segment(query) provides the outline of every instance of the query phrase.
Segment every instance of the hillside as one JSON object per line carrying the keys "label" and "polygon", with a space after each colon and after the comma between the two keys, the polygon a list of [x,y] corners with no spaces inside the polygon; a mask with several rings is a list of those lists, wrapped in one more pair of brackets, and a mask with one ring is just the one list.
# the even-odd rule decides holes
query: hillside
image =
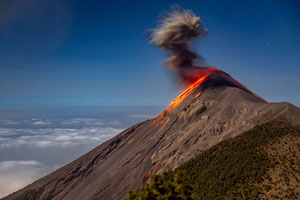
{"label": "hillside", "polygon": [[239,136],[222,142],[205,151],[193,159],[192,159],[174,171],[154,176],[149,183],[136,192],[130,193],[128,200],[137,199],[167,199],[172,197],[178,199],[300,199],[300,126],[296,127],[287,122],[275,120],[255,127]]}
{"label": "hillside", "polygon": [[200,79],[177,98],[158,116],[129,128],[76,160],[14,193],[4,198],[5,200],[18,199],[37,199],[46,200],[50,199],[61,200],[87,200],[98,199],[107,200],[111,199],[116,200],[125,198],[129,190],[136,190],[146,184],[152,175],[174,170],[202,152],[221,142],[240,135],[258,125],[275,120],[283,120],[293,125],[300,124],[300,110],[289,103],[269,103],[253,93],[223,72],[214,70],[204,79]]}

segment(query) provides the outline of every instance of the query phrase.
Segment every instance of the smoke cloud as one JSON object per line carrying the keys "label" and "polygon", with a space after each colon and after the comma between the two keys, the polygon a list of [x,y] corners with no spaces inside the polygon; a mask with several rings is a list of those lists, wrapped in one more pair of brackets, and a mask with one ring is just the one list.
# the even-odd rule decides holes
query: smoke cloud
{"label": "smoke cloud", "polygon": [[191,74],[194,74],[194,71],[205,70],[205,68],[194,67],[194,60],[200,57],[197,53],[192,51],[189,44],[191,40],[205,36],[205,34],[207,31],[204,27],[200,18],[195,15],[191,10],[187,10],[177,6],[172,8],[170,12],[166,11],[163,13],[159,21],[157,28],[150,30],[149,42],[156,45],[161,49],[171,54],[171,55],[167,60],[167,66],[171,69],[175,70],[183,82],[186,83],[191,81]]}

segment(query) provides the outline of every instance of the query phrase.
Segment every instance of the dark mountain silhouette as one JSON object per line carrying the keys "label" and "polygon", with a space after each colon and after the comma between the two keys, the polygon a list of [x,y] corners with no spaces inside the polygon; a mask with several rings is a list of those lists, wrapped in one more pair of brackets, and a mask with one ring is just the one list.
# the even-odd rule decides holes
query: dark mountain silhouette
{"label": "dark mountain silhouette", "polygon": [[217,70],[213,70],[191,88],[188,89],[157,117],[133,126],[74,161],[18,191],[4,198],[5,200],[14,199],[56,199],[75,200],[110,199],[116,200],[125,198],[129,190],[136,190],[144,185],[152,175],[175,169],[216,144],[239,135],[251,129],[257,125],[278,119],[287,121],[295,125],[300,123],[300,109],[288,103],[269,103],[264,100],[233,79],[227,74]]}

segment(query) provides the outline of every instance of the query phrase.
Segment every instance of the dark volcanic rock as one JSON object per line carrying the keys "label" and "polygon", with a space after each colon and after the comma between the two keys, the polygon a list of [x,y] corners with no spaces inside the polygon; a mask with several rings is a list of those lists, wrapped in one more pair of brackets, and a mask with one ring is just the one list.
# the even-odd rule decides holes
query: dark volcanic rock
{"label": "dark volcanic rock", "polygon": [[5,200],[14,199],[54,199],[77,200],[100,199],[124,199],[127,194],[128,190],[135,190],[142,186],[153,174],[174,169],[203,151],[220,142],[229,138],[234,137],[252,128],[256,125],[278,118],[284,118],[295,124],[300,124],[300,110],[288,103],[268,103],[244,88],[228,79],[218,72],[216,74],[208,79],[188,96],[174,109],[167,109],[154,119],[143,122],[128,129],[69,164],[42,178],[22,189],[4,198]]}

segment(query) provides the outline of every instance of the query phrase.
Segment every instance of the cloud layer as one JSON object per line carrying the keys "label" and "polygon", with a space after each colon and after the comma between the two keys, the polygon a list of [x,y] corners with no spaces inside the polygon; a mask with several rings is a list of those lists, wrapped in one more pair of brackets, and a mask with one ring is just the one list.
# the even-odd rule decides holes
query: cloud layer
{"label": "cloud layer", "polygon": [[44,165],[44,164],[37,161],[31,160],[20,160],[16,161],[12,160],[10,161],[1,161],[0,164],[0,186],[1,184],[0,191],[0,197],[2,197],[21,188],[30,183],[36,179],[48,173],[50,169]]}
{"label": "cloud layer", "polygon": [[6,148],[26,146],[37,147],[41,148],[46,147],[53,147],[62,146],[64,147],[69,146],[91,144],[98,144],[103,142],[119,133],[123,130],[119,129],[110,127],[84,127],[79,129],[71,128],[58,128],[24,129],[0,128],[0,148]]}
{"label": "cloud layer", "polygon": [[128,107],[37,107],[27,108],[12,107],[10,108],[0,107],[0,198],[25,186],[28,184],[70,162],[82,155],[134,124],[155,117],[162,108],[158,107]]}
{"label": "cloud layer", "polygon": [[106,120],[94,118],[81,118],[59,119],[43,119],[31,118],[33,119],[11,120],[0,120],[0,198],[23,187],[37,179],[47,174],[61,166],[67,163],[119,133],[124,129],[116,128],[121,122],[114,120]]}

